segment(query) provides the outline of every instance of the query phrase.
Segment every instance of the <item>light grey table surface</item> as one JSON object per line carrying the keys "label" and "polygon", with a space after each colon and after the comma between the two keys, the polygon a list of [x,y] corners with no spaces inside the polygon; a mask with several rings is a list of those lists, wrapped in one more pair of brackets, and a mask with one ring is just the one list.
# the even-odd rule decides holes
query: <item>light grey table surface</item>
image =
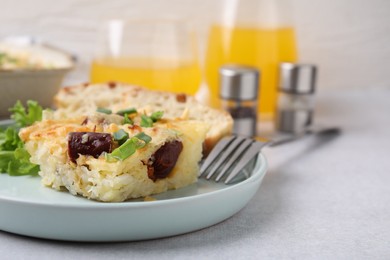
{"label": "light grey table surface", "polygon": [[318,94],[316,119],[317,123],[340,126],[343,131],[341,135],[330,140],[312,137],[288,145],[265,149],[264,152],[269,161],[270,168],[258,192],[248,205],[236,215],[217,225],[195,232],[179,236],[149,241],[118,243],[77,243],[53,241],[24,237],[0,231],[0,259],[137,259],[141,258],[154,259],[345,259],[390,259],[390,88],[374,88],[362,90],[337,90],[322,92]]}

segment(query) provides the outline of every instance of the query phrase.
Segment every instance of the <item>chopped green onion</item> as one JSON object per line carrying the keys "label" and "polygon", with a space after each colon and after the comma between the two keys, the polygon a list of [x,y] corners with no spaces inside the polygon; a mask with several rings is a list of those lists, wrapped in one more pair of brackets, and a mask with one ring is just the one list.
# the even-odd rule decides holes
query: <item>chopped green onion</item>
{"label": "chopped green onion", "polygon": [[114,140],[118,142],[119,145],[122,145],[127,139],[128,141],[129,135],[125,130],[121,129],[120,130],[116,132],[113,134]]}
{"label": "chopped green onion", "polygon": [[157,111],[153,113],[152,114],[150,117],[153,121],[154,122],[155,122],[162,118],[164,113],[163,111]]}
{"label": "chopped green onion", "polygon": [[141,132],[135,136],[131,137],[133,138],[128,139],[120,146],[111,153],[106,155],[106,160],[108,161],[112,161],[112,159],[124,160],[136,152],[136,150],[141,148],[145,146],[146,144],[150,142],[151,138],[151,137]]}
{"label": "chopped green onion", "polygon": [[129,109],[125,109],[117,111],[116,114],[121,115],[123,116],[127,114],[127,115],[135,113],[137,113],[137,110],[134,108],[127,108]]}
{"label": "chopped green onion", "polygon": [[126,142],[112,152],[111,155],[114,158],[120,160],[124,160],[130,156],[135,153],[136,149],[133,139],[128,139]]}
{"label": "chopped green onion", "polygon": [[108,114],[112,114],[112,110],[105,108],[97,108],[97,110],[96,111],[101,113]]}
{"label": "chopped green onion", "polygon": [[123,124],[129,124],[133,125],[134,123],[132,119],[130,118],[129,118],[128,114],[124,114],[124,117]]}
{"label": "chopped green onion", "polygon": [[141,115],[141,126],[144,127],[152,127],[154,122],[156,122],[163,117],[164,112],[162,111],[156,111],[151,114],[151,116],[143,115]]}
{"label": "chopped green onion", "polygon": [[141,115],[141,127],[152,127],[153,125],[153,120],[149,117],[146,115]]}
{"label": "chopped green onion", "polygon": [[147,143],[144,141],[134,136],[134,137],[131,138],[132,141],[135,146],[136,149],[139,149],[144,147]]}
{"label": "chopped green onion", "polygon": [[142,140],[147,144],[153,139],[148,135],[143,132],[141,132],[136,135],[134,136],[136,137],[141,140]]}

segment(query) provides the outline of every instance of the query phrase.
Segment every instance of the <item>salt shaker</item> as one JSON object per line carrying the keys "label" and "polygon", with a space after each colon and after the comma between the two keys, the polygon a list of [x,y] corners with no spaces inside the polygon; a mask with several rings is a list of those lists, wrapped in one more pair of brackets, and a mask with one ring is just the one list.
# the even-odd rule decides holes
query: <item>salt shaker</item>
{"label": "salt shaker", "polygon": [[315,86],[317,73],[317,69],[315,65],[309,64],[281,63],[279,69],[279,92],[276,117],[276,129],[282,132],[292,133],[296,133],[300,132],[312,124],[313,119],[314,101]]}
{"label": "salt shaker", "polygon": [[234,120],[233,133],[239,135],[251,137],[256,135],[257,115],[258,86],[260,73],[256,68],[247,66],[229,65],[225,65],[220,68],[220,95],[222,107],[230,113]]}

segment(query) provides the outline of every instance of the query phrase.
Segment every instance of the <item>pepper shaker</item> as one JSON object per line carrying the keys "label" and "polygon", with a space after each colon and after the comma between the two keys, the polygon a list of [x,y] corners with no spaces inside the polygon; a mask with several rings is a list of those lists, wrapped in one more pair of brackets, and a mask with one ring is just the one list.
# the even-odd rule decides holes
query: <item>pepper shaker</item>
{"label": "pepper shaker", "polygon": [[315,86],[317,74],[317,69],[315,65],[309,64],[281,63],[279,69],[279,92],[276,117],[276,129],[282,132],[293,133],[297,133],[303,131],[304,129],[312,124],[313,120],[314,100]]}
{"label": "pepper shaker", "polygon": [[256,68],[247,66],[229,65],[225,65],[220,68],[220,95],[222,107],[230,113],[234,120],[233,133],[239,135],[251,137],[256,135],[257,115],[258,85],[260,73]]}

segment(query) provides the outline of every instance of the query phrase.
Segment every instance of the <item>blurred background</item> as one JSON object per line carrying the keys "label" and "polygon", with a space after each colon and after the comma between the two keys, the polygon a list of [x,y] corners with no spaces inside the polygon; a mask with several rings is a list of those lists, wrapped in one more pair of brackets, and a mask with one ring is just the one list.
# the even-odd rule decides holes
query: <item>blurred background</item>
{"label": "blurred background", "polygon": [[[390,78],[388,74],[390,66],[390,23],[389,19],[390,11],[390,1],[384,0],[357,0],[353,1],[345,0],[332,1],[308,0],[291,0],[294,16],[294,24],[298,47],[299,61],[316,63],[320,68],[321,72],[318,83],[319,88],[351,88],[385,86],[390,86]],[[205,41],[206,34],[205,29],[215,15],[215,0],[101,0],[65,0],[61,1],[41,0],[28,1],[24,0],[0,0],[2,12],[0,19],[0,37],[12,35],[32,35],[65,49],[75,54],[79,60],[76,70],[69,75],[65,83],[70,84],[88,80],[88,70],[94,50],[97,32],[102,19],[117,17],[126,18],[184,18],[194,23],[199,31],[199,39]]]}

